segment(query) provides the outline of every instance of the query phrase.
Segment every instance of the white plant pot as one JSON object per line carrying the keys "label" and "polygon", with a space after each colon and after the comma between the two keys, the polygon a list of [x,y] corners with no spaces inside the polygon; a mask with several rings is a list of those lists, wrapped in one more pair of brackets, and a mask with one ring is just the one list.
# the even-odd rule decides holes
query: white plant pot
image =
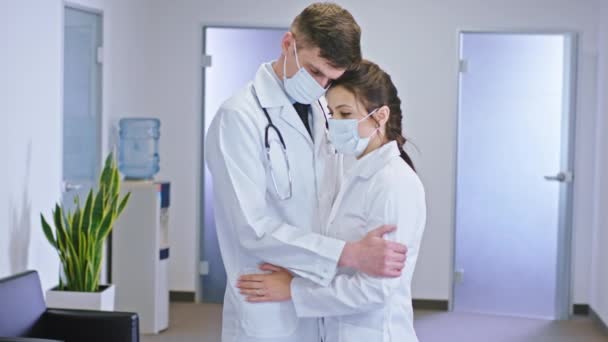
{"label": "white plant pot", "polygon": [[46,304],[48,308],[71,309],[107,311],[114,311],[115,299],[115,289],[114,285],[102,285],[100,287],[101,291],[92,293],[82,292],[62,291],[58,291],[55,289],[48,290],[46,293]]}

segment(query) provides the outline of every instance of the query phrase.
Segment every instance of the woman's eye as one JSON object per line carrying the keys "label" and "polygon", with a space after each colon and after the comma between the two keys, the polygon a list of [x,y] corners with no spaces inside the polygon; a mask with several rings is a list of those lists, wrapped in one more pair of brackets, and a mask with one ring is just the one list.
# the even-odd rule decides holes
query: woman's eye
{"label": "woman's eye", "polygon": [[344,113],[343,111],[342,116],[347,116],[351,115],[351,113],[345,112]]}

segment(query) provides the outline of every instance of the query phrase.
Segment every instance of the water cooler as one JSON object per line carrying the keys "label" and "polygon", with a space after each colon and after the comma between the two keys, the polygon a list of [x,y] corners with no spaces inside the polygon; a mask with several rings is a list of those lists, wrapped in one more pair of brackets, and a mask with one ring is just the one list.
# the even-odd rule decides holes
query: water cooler
{"label": "water cooler", "polygon": [[169,285],[168,281],[169,253],[169,225],[170,183],[154,181],[154,177],[159,170],[159,156],[158,151],[160,132],[160,120],[152,118],[125,118],[120,120],[119,168],[125,179],[122,183],[121,190],[122,194],[131,193],[130,201],[114,226],[111,242],[111,282],[116,286],[116,311],[138,312],[140,323],[141,333],[154,334],[169,327]]}
{"label": "water cooler", "polygon": [[169,318],[169,285],[168,280],[169,248],[169,219],[168,210],[170,202],[170,183],[147,181],[133,181],[127,180],[122,183],[121,193],[131,192],[130,202],[116,223],[112,235],[112,275],[111,280],[116,288],[116,311],[138,312],[140,320],[140,329],[141,333],[154,334],[168,328]]}

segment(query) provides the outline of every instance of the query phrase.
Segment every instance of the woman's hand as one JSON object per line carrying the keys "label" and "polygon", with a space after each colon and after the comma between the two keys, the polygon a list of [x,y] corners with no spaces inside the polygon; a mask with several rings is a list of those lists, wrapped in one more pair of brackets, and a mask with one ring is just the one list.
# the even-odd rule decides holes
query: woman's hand
{"label": "woman's hand", "polygon": [[260,269],[264,271],[269,271],[272,273],[264,274],[254,274],[244,275],[239,278],[236,286],[240,289],[240,294],[247,296],[246,300],[253,303],[266,302],[275,302],[291,300],[291,283],[293,276],[289,271],[283,268],[269,264],[261,264]]}

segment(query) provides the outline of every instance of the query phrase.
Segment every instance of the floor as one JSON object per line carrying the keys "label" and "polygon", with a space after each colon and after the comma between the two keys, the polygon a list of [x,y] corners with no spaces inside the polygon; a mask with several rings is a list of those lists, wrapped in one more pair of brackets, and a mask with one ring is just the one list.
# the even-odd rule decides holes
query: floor
{"label": "floor", "polygon": [[[415,325],[420,342],[468,341],[473,342],[608,342],[608,335],[594,322],[589,319],[580,317],[569,321],[556,322],[539,320],[446,312],[422,311],[417,311]],[[141,342],[220,342],[221,305],[207,304],[173,303],[171,307],[171,322],[168,330],[158,335],[143,335]]]}

